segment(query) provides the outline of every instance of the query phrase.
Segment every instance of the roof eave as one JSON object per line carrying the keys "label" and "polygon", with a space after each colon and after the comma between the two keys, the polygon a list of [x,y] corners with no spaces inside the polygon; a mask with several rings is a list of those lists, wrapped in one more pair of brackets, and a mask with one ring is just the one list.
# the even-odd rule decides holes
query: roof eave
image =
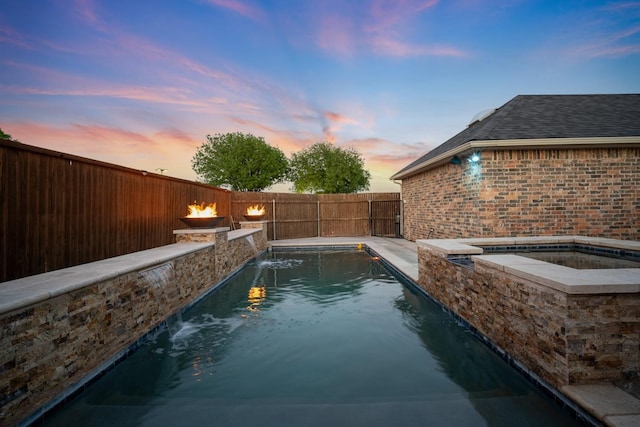
{"label": "roof eave", "polygon": [[401,180],[425,171],[450,162],[453,157],[458,156],[475,151],[492,148],[501,149],[523,149],[553,147],[556,148],[579,148],[605,146],[608,148],[619,147],[640,146],[640,136],[628,136],[626,137],[599,137],[577,138],[551,138],[529,139],[491,140],[480,140],[470,141],[451,150],[429,159],[409,169],[396,173],[389,178],[392,180]]}

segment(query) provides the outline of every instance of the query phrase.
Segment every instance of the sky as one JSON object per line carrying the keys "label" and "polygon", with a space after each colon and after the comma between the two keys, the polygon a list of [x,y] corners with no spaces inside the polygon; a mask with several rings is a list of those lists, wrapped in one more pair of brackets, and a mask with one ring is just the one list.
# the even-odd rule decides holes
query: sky
{"label": "sky", "polygon": [[[477,113],[499,107],[518,94],[567,94],[640,93],[640,1],[503,0],[85,0],[2,0],[0,7],[0,128],[22,143],[184,179],[197,180],[190,161],[209,135],[231,132],[252,133],[289,156],[321,140],[359,152],[371,177],[370,192],[400,192],[400,186],[389,179],[395,172],[464,129]],[[290,191],[290,182],[272,187],[269,191]]]}

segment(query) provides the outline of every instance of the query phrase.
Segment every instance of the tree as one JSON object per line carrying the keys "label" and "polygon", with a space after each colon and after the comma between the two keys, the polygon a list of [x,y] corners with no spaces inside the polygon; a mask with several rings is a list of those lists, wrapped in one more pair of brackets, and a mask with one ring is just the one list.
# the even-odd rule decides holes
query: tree
{"label": "tree", "polygon": [[288,169],[288,161],[282,151],[267,144],[262,137],[237,132],[223,134],[207,135],[207,142],[198,148],[192,160],[192,168],[203,181],[211,185],[227,187],[234,191],[261,191],[275,184],[285,180]]}
{"label": "tree", "polygon": [[6,133],[0,128],[0,139],[3,139],[12,140],[12,136]]}
{"label": "tree", "polygon": [[290,161],[289,180],[293,182],[293,190],[299,193],[305,192],[331,194],[340,193],[353,193],[369,189],[370,173],[364,169],[364,163],[357,151],[352,148],[343,149],[326,142],[319,142],[293,155]]}

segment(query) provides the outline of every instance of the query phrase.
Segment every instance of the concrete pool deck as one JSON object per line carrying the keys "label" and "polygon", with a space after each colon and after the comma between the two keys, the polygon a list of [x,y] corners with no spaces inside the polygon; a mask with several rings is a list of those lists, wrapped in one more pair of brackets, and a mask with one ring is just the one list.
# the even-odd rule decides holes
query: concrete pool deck
{"label": "concrete pool deck", "polygon": [[[604,425],[617,427],[640,426],[640,399],[618,387],[609,383],[600,383],[598,384],[574,385],[563,386],[560,391],[590,414]],[[365,245],[380,255],[389,263],[408,277],[415,281],[418,281],[418,267],[417,244],[408,240],[377,237],[316,237],[309,238],[269,241],[270,247],[303,247],[318,246]]]}

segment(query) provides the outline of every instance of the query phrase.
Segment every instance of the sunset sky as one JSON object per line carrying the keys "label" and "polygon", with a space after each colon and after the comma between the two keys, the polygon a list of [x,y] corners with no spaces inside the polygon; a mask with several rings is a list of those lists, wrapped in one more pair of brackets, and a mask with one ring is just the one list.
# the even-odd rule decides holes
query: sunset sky
{"label": "sunset sky", "polygon": [[[1,0],[0,11],[0,128],[23,143],[148,171],[167,168],[166,175],[196,180],[190,164],[197,147],[206,142],[206,135],[239,131],[264,137],[268,143],[281,149],[287,156],[321,140],[358,150],[372,176],[370,191],[400,191],[400,187],[388,179],[396,171],[465,128],[475,114],[502,105],[517,94],[640,93],[640,1],[428,0],[129,0]],[[271,191],[286,191],[290,184],[273,187]]]}

